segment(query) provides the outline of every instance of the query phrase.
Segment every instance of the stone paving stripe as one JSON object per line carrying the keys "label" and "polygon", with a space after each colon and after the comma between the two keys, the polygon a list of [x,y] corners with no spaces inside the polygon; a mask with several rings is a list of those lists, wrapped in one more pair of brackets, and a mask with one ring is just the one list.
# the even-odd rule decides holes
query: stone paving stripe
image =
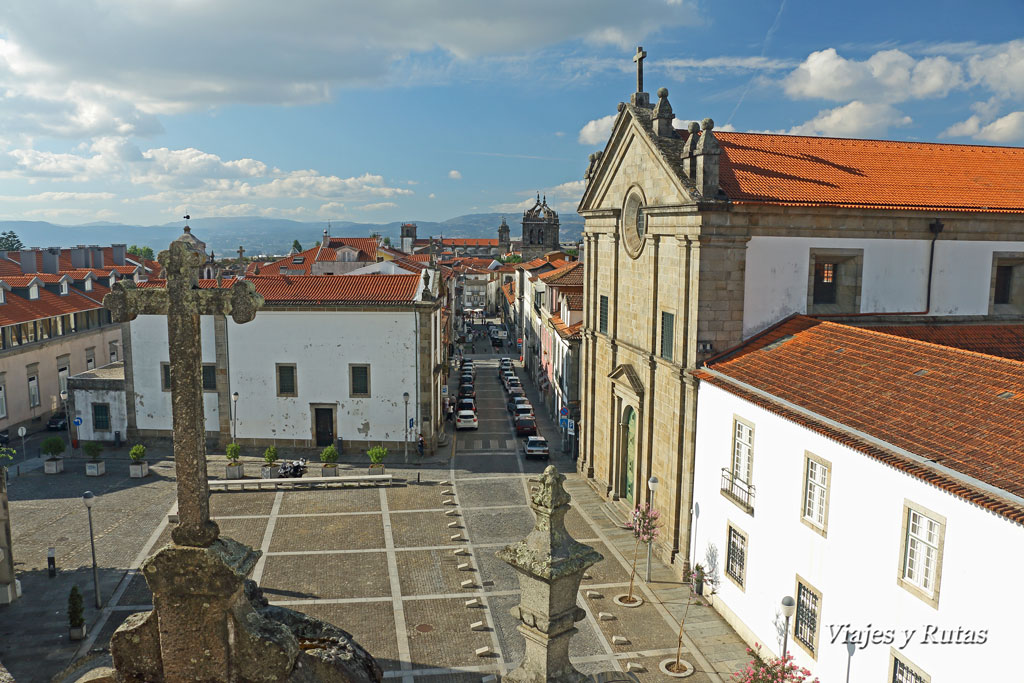
{"label": "stone paving stripe", "polygon": [[404,610],[402,602],[397,560],[388,504],[385,488],[380,488],[380,502],[384,533],[388,570],[394,614],[394,620],[397,639],[400,664],[403,671],[411,670],[411,656]]}
{"label": "stone paving stripe", "polygon": [[459,528],[459,524],[461,524],[457,521],[452,521],[447,524],[448,529],[449,528]]}
{"label": "stone paving stripe", "polygon": [[276,491],[269,518],[260,549],[262,554],[257,563],[250,578],[259,586],[265,569],[266,561],[273,534],[276,526],[277,516],[279,512],[284,493],[283,491]]}
{"label": "stone paving stripe", "polygon": [[455,541],[457,541],[464,540],[461,533],[457,534],[455,534],[451,536],[450,535],[450,540]]}
{"label": "stone paving stripe", "polygon": [[446,510],[444,514],[447,516],[458,516],[458,513],[459,514],[457,510]]}
{"label": "stone paving stripe", "polygon": [[477,598],[473,598],[466,601],[464,605],[468,608],[470,608],[482,606],[481,600]]}
{"label": "stone paving stripe", "polygon": [[443,501],[443,505],[450,506],[458,505],[454,499],[446,499]]}
{"label": "stone paving stripe", "polygon": [[483,657],[488,656],[492,653],[492,649],[488,646],[484,646],[475,650],[475,654],[479,657]]}
{"label": "stone paving stripe", "polygon": [[483,631],[488,630],[484,621],[475,621],[477,622],[472,622],[470,626],[471,630],[476,631]]}
{"label": "stone paving stripe", "polygon": [[472,565],[469,563],[459,563],[457,566],[457,570],[462,571],[473,571]]}
{"label": "stone paving stripe", "polygon": [[[696,646],[690,637],[684,631],[683,636],[684,647],[689,651],[702,669],[712,682],[725,683],[721,677],[700,650]],[[597,524],[583,506],[579,506],[577,510],[586,522],[593,528],[607,548],[618,560],[622,567],[628,571],[631,565]],[[642,582],[637,582],[641,591],[646,594],[647,598],[655,607],[669,626],[678,634],[679,624],[669,613],[661,602],[657,600],[652,590]]]}
{"label": "stone paving stripe", "polygon": [[465,548],[459,548],[455,550],[454,549],[453,554],[457,556],[465,556],[470,555],[470,551]]}
{"label": "stone paving stripe", "polygon": [[441,491],[441,495],[444,496],[453,496],[455,495],[454,491],[450,489],[446,489]]}
{"label": "stone paving stripe", "polygon": [[451,485],[451,481],[447,480],[444,480],[438,483],[441,485],[444,486],[449,486]]}
{"label": "stone paving stripe", "polygon": [[[487,665],[450,667],[412,670],[408,672],[402,671],[390,671],[384,672],[384,679],[404,678],[408,676],[421,677],[454,675],[466,673],[482,673],[492,671],[496,668],[494,664]],[[675,649],[615,653],[610,655],[600,655],[580,657],[571,657],[570,661],[574,664],[607,663],[615,664],[619,661],[643,657],[655,657],[671,655],[675,655]]]}
{"label": "stone paving stripe", "polygon": [[461,581],[460,584],[463,588],[473,587],[474,585],[474,580],[470,579],[466,579],[468,580]]}
{"label": "stone paving stripe", "polygon": [[317,604],[342,604],[357,603],[380,602],[393,602],[394,598],[386,596],[380,596],[378,597],[340,598],[317,598],[286,600],[268,600],[269,604],[280,606],[287,606]]}

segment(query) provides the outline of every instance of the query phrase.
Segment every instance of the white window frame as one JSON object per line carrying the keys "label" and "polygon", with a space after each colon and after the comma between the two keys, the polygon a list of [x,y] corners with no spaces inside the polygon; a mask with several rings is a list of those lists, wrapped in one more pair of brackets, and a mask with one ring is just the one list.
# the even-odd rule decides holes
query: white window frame
{"label": "white window frame", "polygon": [[57,372],[58,380],[58,386],[59,392],[67,391],[67,382],[69,375],[69,366],[62,366],[58,368]]}
{"label": "white window frame", "polygon": [[[747,534],[732,522],[728,522],[727,527],[725,575],[743,591],[745,586],[745,573],[748,555],[749,543]],[[738,549],[740,555],[737,559],[734,549]]]}
{"label": "white window frame", "polygon": [[27,377],[28,398],[29,402],[29,408],[33,408],[38,407],[41,403],[41,396],[39,386],[38,374],[34,374]]}
{"label": "white window frame", "polygon": [[[797,603],[795,617],[793,621],[793,629],[794,641],[810,655],[812,659],[817,660],[818,647],[822,621],[822,607],[823,601],[821,592],[803,578],[797,575],[795,594]],[[808,609],[813,613],[814,621],[814,629],[809,633],[800,633],[801,626],[807,626],[804,617]],[[813,598],[813,609],[801,604],[804,597]]]}
{"label": "white window frame", "polygon": [[937,609],[940,589],[946,518],[909,500],[905,500],[903,511],[901,547],[898,584],[930,605]]}
{"label": "white window frame", "polygon": [[832,470],[832,463],[810,452],[805,452],[804,475],[804,484],[802,489],[801,512],[801,519],[804,524],[823,536],[827,535],[830,489]]}
{"label": "white window frame", "polygon": [[733,443],[731,462],[730,468],[734,478],[739,480],[746,484],[750,484],[752,477],[752,469],[754,426],[750,423],[738,418],[734,418],[732,439]]}
{"label": "white window frame", "polygon": [[35,300],[39,298],[39,288],[37,284],[34,283],[29,286],[28,293],[28,300]]}
{"label": "white window frame", "polygon": [[63,296],[69,294],[69,289],[67,281],[62,281],[60,284],[60,294]]}

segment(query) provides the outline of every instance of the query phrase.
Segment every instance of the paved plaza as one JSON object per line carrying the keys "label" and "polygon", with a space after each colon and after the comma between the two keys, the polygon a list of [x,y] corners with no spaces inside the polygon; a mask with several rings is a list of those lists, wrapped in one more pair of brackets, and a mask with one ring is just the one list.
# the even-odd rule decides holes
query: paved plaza
{"label": "paved plaza", "polygon": [[[443,452],[420,466],[401,467],[402,454],[392,454],[388,471],[397,479],[392,487],[228,491],[211,494],[211,512],[225,535],[264,551],[253,575],[269,601],[330,621],[348,631],[377,658],[387,678],[408,681],[474,681],[512,669],[523,656],[524,642],[509,611],[519,600],[517,577],[511,567],[494,557],[497,550],[526,536],[535,522],[527,504],[531,477],[539,476],[548,462],[524,460],[514,437],[497,371],[497,356],[477,356],[477,394],[480,430],[458,432]],[[669,680],[657,670],[660,661],[675,654],[677,620],[689,597],[689,590],[673,579],[670,569],[656,561],[650,586],[643,583],[644,558],[638,569],[637,591],[646,601],[640,608],[621,608],[612,601],[627,589],[633,537],[612,520],[604,503],[574,471],[572,461],[558,453],[557,427],[540,414],[537,423],[552,444],[552,463],[567,475],[566,487],[574,499],[565,523],[571,535],[597,549],[605,559],[587,571],[578,598],[587,614],[572,642],[570,655],[580,671],[634,670],[641,680]],[[146,554],[171,540],[166,516],[173,502],[173,489],[162,480],[153,480],[149,515],[123,514],[107,534],[127,534],[138,541],[124,545],[121,557],[104,558],[103,566],[131,568],[127,574],[110,569],[103,591],[111,600],[95,622],[94,640],[87,641],[78,654],[107,646],[111,634],[130,613],[150,608],[151,595],[137,567]],[[746,662],[744,645],[713,609],[694,600],[688,609],[685,657],[698,669],[689,681],[729,681],[731,672]],[[46,675],[26,667],[27,659],[0,644],[0,656],[19,680],[47,680],[69,661],[69,648],[61,650]],[[68,530],[76,542],[64,562],[86,566],[80,528]],[[44,619],[40,627],[65,633],[62,612]],[[45,556],[25,556],[34,571],[45,567]],[[67,600],[63,583],[49,609]],[[148,487],[125,488],[119,495],[136,496]],[[89,576],[83,568],[75,579],[83,589]],[[211,476],[219,476],[220,461],[211,458]],[[541,405],[530,383],[524,382],[535,405]],[[0,611],[7,632],[12,613]],[[45,549],[46,540],[21,537]],[[84,590],[87,606],[93,596]]]}

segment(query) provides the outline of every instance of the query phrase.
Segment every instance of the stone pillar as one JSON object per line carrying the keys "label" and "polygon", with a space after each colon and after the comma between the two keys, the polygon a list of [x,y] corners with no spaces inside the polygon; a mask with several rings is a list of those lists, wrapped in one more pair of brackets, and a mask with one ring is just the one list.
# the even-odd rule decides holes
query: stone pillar
{"label": "stone pillar", "polygon": [[578,631],[573,624],[585,617],[585,611],[577,606],[576,599],[583,573],[589,567],[603,559],[602,555],[592,548],[573,540],[565,528],[564,518],[569,509],[570,496],[563,487],[565,477],[553,466],[548,466],[531,492],[531,506],[536,518],[535,527],[525,539],[498,551],[497,556],[517,570],[521,591],[521,603],[510,611],[521,622],[518,629],[525,637],[525,656],[521,666],[504,676],[502,680],[520,683],[574,683],[589,679],[571,665],[568,653],[571,636]]}
{"label": "stone pillar", "polygon": [[6,476],[6,468],[0,465],[0,604],[8,604],[17,599],[16,580],[14,568],[8,498]]}

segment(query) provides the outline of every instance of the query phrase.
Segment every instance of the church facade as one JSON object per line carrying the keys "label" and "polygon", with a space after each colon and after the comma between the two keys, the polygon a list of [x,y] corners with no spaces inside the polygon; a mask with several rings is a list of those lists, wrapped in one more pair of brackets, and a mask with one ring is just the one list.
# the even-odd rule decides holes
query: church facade
{"label": "church facade", "polygon": [[535,205],[524,212],[522,220],[522,236],[520,252],[524,262],[540,257],[549,252],[560,250],[559,233],[559,219],[557,213],[546,204],[546,195],[543,199],[538,195]]}
{"label": "church facade", "polygon": [[[710,118],[677,130],[665,88],[652,107],[647,93],[637,92],[620,109],[605,150],[591,156],[579,212],[584,218],[585,301],[584,306],[580,471],[600,493],[619,505],[623,514],[652,499],[646,483],[652,475],[661,481],[655,496],[665,524],[656,551],[683,571],[694,558],[689,539],[696,520],[693,497],[695,451],[697,367],[793,313],[852,319],[858,324],[939,321],[1021,321],[1024,310],[1024,201],[1018,189],[1024,181],[1024,149],[716,132]],[[728,474],[742,484],[751,474],[734,468]]]}

